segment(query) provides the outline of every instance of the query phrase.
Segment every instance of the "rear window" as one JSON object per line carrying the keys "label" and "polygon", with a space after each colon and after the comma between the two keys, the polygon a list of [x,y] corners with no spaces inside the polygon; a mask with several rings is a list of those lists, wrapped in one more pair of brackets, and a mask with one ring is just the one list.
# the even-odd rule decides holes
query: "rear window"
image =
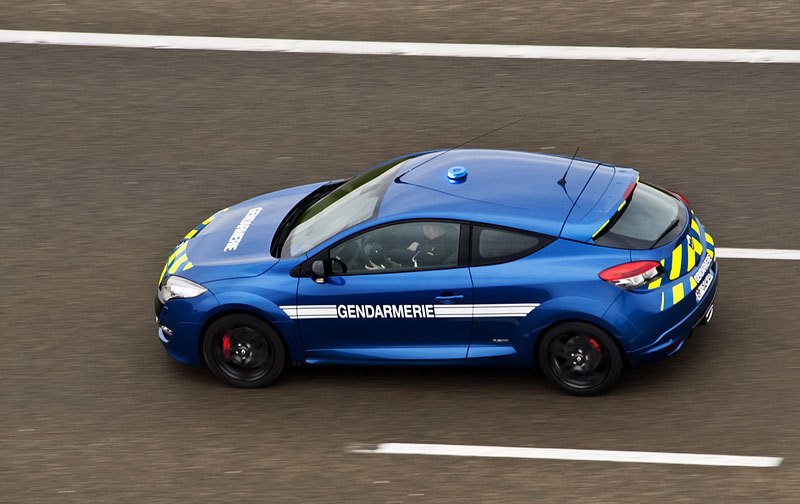
{"label": "rear window", "polygon": [[671,195],[655,187],[645,183],[639,183],[633,193],[629,202],[622,210],[599,235],[594,238],[594,243],[604,246],[617,248],[644,249],[654,248],[673,241],[683,229],[687,218],[685,207],[681,202]]}
{"label": "rear window", "polygon": [[502,228],[474,225],[472,233],[472,242],[471,265],[477,266],[507,262],[526,256],[551,242],[549,238],[521,231]]}

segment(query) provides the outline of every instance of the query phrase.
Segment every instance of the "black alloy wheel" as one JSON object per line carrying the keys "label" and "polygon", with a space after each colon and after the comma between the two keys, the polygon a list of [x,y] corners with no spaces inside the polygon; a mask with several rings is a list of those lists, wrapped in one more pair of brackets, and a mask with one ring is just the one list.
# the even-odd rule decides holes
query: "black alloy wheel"
{"label": "black alloy wheel", "polygon": [[277,333],[264,321],[254,316],[243,314],[233,314],[221,318],[212,323],[205,332],[203,343],[203,352],[206,363],[212,372],[225,383],[238,387],[253,388],[268,385],[279,377],[284,368],[285,352],[283,344]]}
{"label": "black alloy wheel", "polygon": [[557,326],[547,331],[543,336],[539,345],[538,362],[545,376],[550,382],[566,392],[577,395],[593,395],[606,391],[617,382],[622,372],[623,358],[618,346],[611,336],[597,326],[583,322],[569,322]]}

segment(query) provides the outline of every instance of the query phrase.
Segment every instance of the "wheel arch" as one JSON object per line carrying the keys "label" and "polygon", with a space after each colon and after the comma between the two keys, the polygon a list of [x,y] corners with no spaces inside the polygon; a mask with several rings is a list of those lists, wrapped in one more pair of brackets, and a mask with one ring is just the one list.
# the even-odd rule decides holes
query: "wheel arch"
{"label": "wheel arch", "polygon": [[293,321],[278,321],[272,320],[269,314],[248,305],[232,304],[217,307],[214,311],[209,313],[201,327],[197,343],[202,366],[207,366],[203,350],[203,345],[207,331],[211,324],[224,317],[240,314],[252,316],[257,318],[265,323],[276,332],[283,346],[285,354],[285,365],[292,365],[304,362],[302,349],[292,327]]}
{"label": "wheel arch", "polygon": [[538,366],[538,355],[543,335],[548,332],[559,326],[571,323],[586,323],[597,327],[607,333],[618,349],[623,359],[624,365],[630,367],[630,362],[626,351],[614,329],[607,321],[601,318],[587,315],[576,315],[556,320],[552,320],[538,330],[532,349],[532,361],[537,368]]}

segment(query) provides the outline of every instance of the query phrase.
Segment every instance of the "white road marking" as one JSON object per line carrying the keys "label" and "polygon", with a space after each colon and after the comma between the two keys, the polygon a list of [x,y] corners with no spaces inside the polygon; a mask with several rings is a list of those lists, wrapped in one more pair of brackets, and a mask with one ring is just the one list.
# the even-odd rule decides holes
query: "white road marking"
{"label": "white road marking", "polygon": [[655,452],[595,450],[513,447],[461,445],[398,443],[383,443],[372,449],[351,449],[355,453],[422,455],[473,457],[515,458],[561,460],[665,464],[749,467],[779,467],[784,458],[770,457],[720,455],[706,454]]}
{"label": "white road marking", "polygon": [[793,260],[800,260],[800,250],[780,249],[761,249],[739,248],[714,248],[718,258],[732,258],[755,259]]}
{"label": "white road marking", "polygon": [[356,41],[183,36],[12,30],[0,30],[0,43],[163,49],[303,53],[445,57],[626,61],[757,63],[800,63],[800,50],[762,49],[674,48],[520,45]]}

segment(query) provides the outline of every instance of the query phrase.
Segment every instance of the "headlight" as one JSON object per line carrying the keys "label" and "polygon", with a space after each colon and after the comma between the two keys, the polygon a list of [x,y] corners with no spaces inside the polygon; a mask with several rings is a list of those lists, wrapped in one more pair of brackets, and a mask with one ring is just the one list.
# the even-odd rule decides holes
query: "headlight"
{"label": "headlight", "polygon": [[207,289],[196,283],[181,277],[175,276],[170,276],[161,285],[158,292],[159,299],[164,302],[174,298],[193,298],[205,293]]}

